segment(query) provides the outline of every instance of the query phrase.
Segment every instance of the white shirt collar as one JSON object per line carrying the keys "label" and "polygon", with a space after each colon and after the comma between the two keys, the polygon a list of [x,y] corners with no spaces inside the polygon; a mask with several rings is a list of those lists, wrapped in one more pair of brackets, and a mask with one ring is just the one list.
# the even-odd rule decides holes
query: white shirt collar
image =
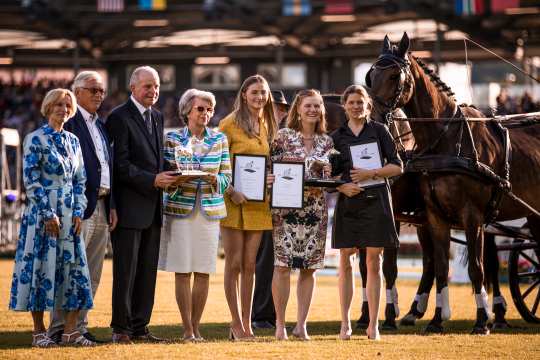
{"label": "white shirt collar", "polygon": [[131,95],[130,98],[137,108],[141,114],[142,115],[144,116],[144,112],[147,110],[151,110],[151,107],[147,108],[146,108],[142,105]]}
{"label": "white shirt collar", "polygon": [[79,105],[77,105],[77,106],[83,117],[85,121],[90,122],[95,122],[96,119],[97,121],[97,115],[96,113],[92,120],[92,114]]}

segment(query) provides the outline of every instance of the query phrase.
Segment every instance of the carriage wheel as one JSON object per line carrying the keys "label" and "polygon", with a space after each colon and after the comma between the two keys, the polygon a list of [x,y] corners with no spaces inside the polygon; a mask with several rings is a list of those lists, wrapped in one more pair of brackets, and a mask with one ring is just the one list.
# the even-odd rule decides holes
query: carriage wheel
{"label": "carriage wheel", "polygon": [[520,249],[519,247],[512,250],[509,257],[508,270],[510,290],[515,305],[518,311],[524,320],[531,323],[540,323],[540,248],[532,249]]}

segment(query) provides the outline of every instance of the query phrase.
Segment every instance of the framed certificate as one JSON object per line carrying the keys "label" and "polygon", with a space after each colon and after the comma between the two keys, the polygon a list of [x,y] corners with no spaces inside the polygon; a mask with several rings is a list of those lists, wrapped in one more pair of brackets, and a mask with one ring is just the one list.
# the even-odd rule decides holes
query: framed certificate
{"label": "framed certificate", "polygon": [[267,157],[263,155],[235,154],[233,161],[233,169],[232,182],[234,189],[242,193],[251,201],[265,201],[266,195],[266,173]]}
{"label": "framed certificate", "polygon": [[272,188],[271,199],[271,208],[292,209],[299,209],[303,208],[304,190],[304,180],[305,166],[304,162],[272,162],[272,173],[274,174],[275,178]]}
{"label": "framed certificate", "polygon": [[[376,141],[371,141],[369,142],[363,142],[349,145],[352,164],[353,168],[359,168],[368,170],[379,169],[383,167],[383,160],[380,149],[379,143]],[[385,184],[386,182],[385,178],[375,179],[376,180],[371,179],[365,180],[357,184],[361,187],[364,188]]]}

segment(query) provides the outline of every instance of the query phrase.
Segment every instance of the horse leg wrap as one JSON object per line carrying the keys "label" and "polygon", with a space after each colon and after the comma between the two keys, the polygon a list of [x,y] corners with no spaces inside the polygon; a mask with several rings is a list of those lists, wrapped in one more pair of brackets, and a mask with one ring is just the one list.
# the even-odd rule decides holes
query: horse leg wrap
{"label": "horse leg wrap", "polygon": [[490,309],[489,311],[488,299],[488,295],[484,287],[482,287],[480,294],[475,294],[475,298],[477,307],[477,309],[483,309],[489,321],[492,319],[492,315]]}
{"label": "horse leg wrap", "polygon": [[386,303],[389,304],[393,304],[396,317],[399,317],[399,313],[398,296],[397,288],[394,286],[390,289],[386,289]]}
{"label": "horse leg wrap", "polygon": [[416,310],[421,313],[425,313],[426,312],[429,298],[429,293],[423,293],[421,294],[416,294],[414,300],[418,302],[417,303]]}
{"label": "horse leg wrap", "polygon": [[440,292],[436,294],[436,306],[437,308],[441,308],[441,316],[442,320],[449,320],[451,316],[451,311],[449,303],[449,291],[447,286],[443,288],[442,288]]}

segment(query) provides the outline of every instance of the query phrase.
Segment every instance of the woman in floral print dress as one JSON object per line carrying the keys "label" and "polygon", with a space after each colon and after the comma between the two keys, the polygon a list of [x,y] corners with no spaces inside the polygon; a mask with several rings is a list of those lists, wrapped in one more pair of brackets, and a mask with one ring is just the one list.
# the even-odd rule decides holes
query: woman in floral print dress
{"label": "woman in floral print dress", "polygon": [[84,192],[86,179],[81,149],[77,137],[63,129],[64,122],[74,115],[77,107],[75,97],[71,91],[63,89],[50,90],[44,99],[41,111],[48,120],[48,124],[27,135],[24,142],[24,154],[23,175],[27,201],[21,225],[20,237],[17,245],[9,308],[16,311],[31,311],[34,327],[32,346],[39,347],[50,347],[56,345],[47,335],[43,319],[44,311],[66,311],[66,320],[61,343],[82,346],[90,346],[96,344],[80,334],[76,328],[76,324],[79,310],[89,309],[93,306],[91,286],[85,251],[84,242],[80,239],[81,221],[87,202]]}
{"label": "woman in floral print dress", "polygon": [[[272,288],[273,298],[276,311],[276,338],[282,340],[288,339],[285,327],[285,314],[290,288],[290,271],[294,268],[300,269],[298,284],[298,320],[291,334],[305,340],[309,340],[306,328],[306,321],[310,306],[315,282],[314,274],[316,269],[323,268],[328,215],[323,189],[316,187],[306,187],[304,193],[304,207],[300,209],[273,209],[274,270]],[[271,146],[271,161],[300,161],[315,165],[306,169],[305,177],[319,177],[330,174],[328,155],[333,146],[331,138],[325,134],[326,130],[325,114],[322,96],[315,90],[305,90],[298,93],[291,107],[288,119],[288,128],[279,130]]]}

